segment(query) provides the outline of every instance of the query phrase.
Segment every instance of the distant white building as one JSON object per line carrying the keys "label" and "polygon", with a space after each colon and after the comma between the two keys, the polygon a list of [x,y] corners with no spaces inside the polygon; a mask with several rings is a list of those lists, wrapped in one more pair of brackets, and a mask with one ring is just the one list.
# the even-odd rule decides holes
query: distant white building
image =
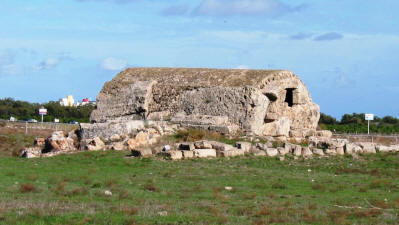
{"label": "distant white building", "polygon": [[69,95],[65,98],[61,98],[59,102],[61,106],[67,106],[71,107],[75,106],[75,102],[73,96],[71,95]]}
{"label": "distant white building", "polygon": [[68,104],[67,98],[61,98],[59,101],[60,105],[63,106],[67,106]]}
{"label": "distant white building", "polygon": [[83,102],[76,101],[76,103],[72,95],[68,95],[67,98],[62,98],[59,100],[59,104],[62,106],[66,106],[73,107],[83,106],[87,104],[96,105],[96,102],[94,101],[90,101],[90,99],[89,98],[85,98],[81,101]]}

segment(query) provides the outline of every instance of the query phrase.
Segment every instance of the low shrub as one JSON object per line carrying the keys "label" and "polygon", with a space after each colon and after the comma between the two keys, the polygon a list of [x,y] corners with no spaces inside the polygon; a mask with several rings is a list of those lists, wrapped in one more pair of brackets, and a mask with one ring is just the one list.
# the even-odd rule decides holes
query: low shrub
{"label": "low shrub", "polygon": [[30,174],[26,176],[26,180],[27,179],[31,181],[36,181],[38,178],[38,174]]}
{"label": "low shrub", "polygon": [[88,189],[85,187],[79,187],[72,190],[73,191],[68,192],[68,195],[86,195],[88,193]]}
{"label": "low shrub", "polygon": [[35,188],[34,184],[30,183],[24,183],[26,184],[21,184],[20,187],[20,192],[23,193],[32,192],[36,191],[36,186]]}
{"label": "low shrub", "polygon": [[327,187],[325,184],[316,183],[312,185],[312,189],[315,190],[321,191],[322,192],[326,191]]}
{"label": "low shrub", "polygon": [[124,189],[120,189],[122,190],[119,190],[119,196],[118,194],[119,200],[126,199],[130,198],[131,196],[128,191],[129,190]]}
{"label": "low shrub", "polygon": [[151,183],[148,183],[144,185],[144,189],[148,191],[155,192],[159,192],[159,189]]}
{"label": "low shrub", "polygon": [[120,211],[121,211],[126,215],[137,215],[139,211],[139,209],[137,207],[129,206],[122,206]]}
{"label": "low shrub", "polygon": [[275,182],[277,183],[273,183],[272,186],[273,189],[286,189],[287,188],[286,185],[280,182]]}

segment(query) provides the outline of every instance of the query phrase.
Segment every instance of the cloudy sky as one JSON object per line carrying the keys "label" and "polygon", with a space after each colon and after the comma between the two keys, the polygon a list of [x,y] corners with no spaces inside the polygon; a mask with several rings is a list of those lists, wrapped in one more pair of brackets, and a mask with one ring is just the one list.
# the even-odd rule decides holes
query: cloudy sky
{"label": "cloudy sky", "polygon": [[399,0],[374,1],[370,0],[182,0],[39,0],[32,1],[17,0],[0,0],[0,98],[7,97],[34,102],[47,102],[71,94],[80,99],[87,97],[94,99],[105,81],[111,80],[119,71],[127,67],[196,67],[270,69],[290,69],[302,78],[310,90],[314,101],[320,105],[322,111],[339,118],[343,113],[370,112],[381,116],[388,115],[399,116],[399,73],[396,67],[399,62]]}

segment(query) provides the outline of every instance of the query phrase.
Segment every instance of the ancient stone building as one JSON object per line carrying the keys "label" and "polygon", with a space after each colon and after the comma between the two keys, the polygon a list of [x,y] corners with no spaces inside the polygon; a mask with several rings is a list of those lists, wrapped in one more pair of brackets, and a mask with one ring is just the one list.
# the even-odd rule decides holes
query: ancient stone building
{"label": "ancient stone building", "polygon": [[239,132],[264,136],[279,136],[304,137],[311,134],[316,129],[320,114],[318,105],[312,102],[311,96],[303,82],[292,72],[283,70],[242,70],[220,69],[157,68],[130,68],[121,72],[111,81],[106,83],[97,98],[97,109],[91,114],[91,122],[102,123],[112,121],[122,123],[134,120],[163,120],[183,126],[200,128],[225,132]]}

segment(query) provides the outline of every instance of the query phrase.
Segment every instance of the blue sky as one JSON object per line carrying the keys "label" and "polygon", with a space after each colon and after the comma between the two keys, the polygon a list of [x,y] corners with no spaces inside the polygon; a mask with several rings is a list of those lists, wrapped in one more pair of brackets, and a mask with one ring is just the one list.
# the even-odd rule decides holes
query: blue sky
{"label": "blue sky", "polygon": [[118,72],[127,67],[200,67],[223,68],[278,69],[290,69],[302,78],[310,90],[314,101],[321,106],[321,111],[339,118],[343,113],[370,112],[381,116],[388,115],[399,117],[399,73],[396,67],[399,62],[399,1],[393,0],[376,1],[368,0],[195,0],[39,0],[32,1],[20,0],[2,0],[0,7],[0,98],[7,97],[34,102],[47,102],[71,94],[80,99],[87,97],[95,98],[105,82],[112,79]]}

